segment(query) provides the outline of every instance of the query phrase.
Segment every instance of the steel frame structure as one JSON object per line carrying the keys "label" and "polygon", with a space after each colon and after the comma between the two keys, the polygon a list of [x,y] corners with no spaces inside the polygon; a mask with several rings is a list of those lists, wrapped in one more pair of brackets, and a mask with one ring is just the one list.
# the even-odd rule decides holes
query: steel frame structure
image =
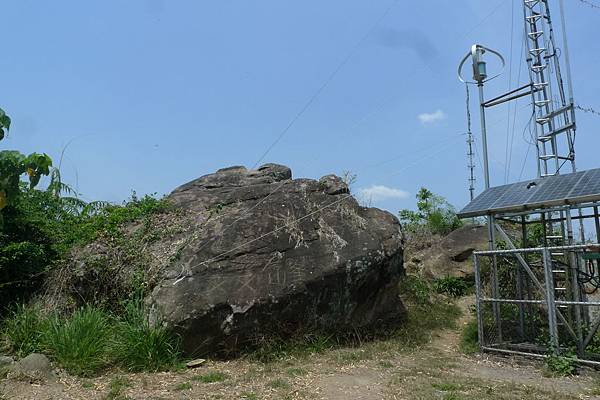
{"label": "steel frame structure", "polygon": [[[600,296],[595,297],[594,292],[600,288],[600,197],[590,199],[569,198],[563,205],[534,205],[529,209],[516,212],[494,209],[472,216],[486,217],[488,222],[489,251],[474,252],[476,291],[476,304],[479,342],[481,350],[542,357],[549,353],[562,353],[573,347],[580,362],[600,366]],[[486,52],[496,55],[504,66],[504,60],[498,52],[477,44],[459,65],[459,79],[468,84],[477,84],[479,89],[485,187],[490,189],[486,135],[485,110],[527,96],[531,97],[532,115],[537,153],[537,178],[544,178],[569,172],[576,172],[574,143],[576,129],[573,90],[566,35],[563,0],[559,0],[561,14],[562,48],[557,46],[549,4],[551,0],[522,0],[529,83],[489,100],[484,100],[483,89],[484,83],[499,75],[488,77],[483,56]],[[595,228],[595,243],[587,241],[583,220],[593,219]],[[462,69],[469,56],[473,62],[473,82],[463,78]],[[529,228],[533,224],[542,231],[534,248],[528,242]],[[579,224],[578,237],[574,234],[573,224],[575,220]],[[566,64],[566,75],[561,71],[561,57]],[[585,261],[593,252],[597,259]],[[562,168],[570,163],[568,171]],[[515,243],[520,234],[520,243]]]}
{"label": "steel frame structure", "polygon": [[[489,215],[494,222],[493,232],[498,242],[491,245],[491,250],[474,252],[473,258],[475,271],[476,305],[479,343],[482,351],[516,354],[538,357],[543,357],[550,353],[561,354],[574,350],[579,362],[600,367],[600,295],[594,294],[600,285],[600,202],[597,201],[514,213],[493,213]],[[593,219],[596,232],[595,242],[579,243],[573,232],[573,221]],[[545,220],[551,212],[558,218],[552,223],[567,226],[566,243],[557,246],[547,243],[549,232],[544,231],[550,226]],[[528,247],[529,227],[535,224],[544,230],[541,234],[542,246]],[[592,255],[598,255],[596,260],[583,260]]]}

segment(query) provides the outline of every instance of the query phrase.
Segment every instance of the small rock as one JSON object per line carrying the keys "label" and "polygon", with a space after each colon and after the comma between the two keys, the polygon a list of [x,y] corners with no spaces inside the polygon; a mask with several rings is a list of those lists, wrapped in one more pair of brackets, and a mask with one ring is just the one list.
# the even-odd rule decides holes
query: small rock
{"label": "small rock", "polygon": [[186,367],[189,368],[196,368],[201,366],[207,361],[204,359],[195,359],[186,363]]}
{"label": "small rock", "polygon": [[13,378],[21,379],[44,380],[50,380],[55,378],[49,359],[44,354],[32,353],[12,365],[10,369],[9,376]]}
{"label": "small rock", "polygon": [[11,365],[13,364],[15,360],[12,357],[8,356],[1,355],[0,358],[0,368],[6,367]]}

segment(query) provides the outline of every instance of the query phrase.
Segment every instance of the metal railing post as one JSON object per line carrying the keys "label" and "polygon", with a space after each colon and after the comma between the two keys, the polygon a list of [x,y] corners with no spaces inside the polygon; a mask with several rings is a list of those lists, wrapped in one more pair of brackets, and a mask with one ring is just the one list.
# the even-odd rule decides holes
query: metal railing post
{"label": "metal railing post", "polygon": [[483,322],[481,308],[481,300],[482,296],[481,291],[481,282],[479,261],[478,256],[474,254],[473,256],[474,264],[475,281],[476,295],[476,314],[478,334],[479,348],[485,346],[483,328]]}
{"label": "metal railing post", "polygon": [[545,280],[545,293],[548,316],[548,321],[550,340],[552,351],[559,351],[558,333],[558,329],[556,315],[556,308],[554,292],[554,281],[552,271],[552,265],[550,252],[547,248],[542,250],[542,254]]}

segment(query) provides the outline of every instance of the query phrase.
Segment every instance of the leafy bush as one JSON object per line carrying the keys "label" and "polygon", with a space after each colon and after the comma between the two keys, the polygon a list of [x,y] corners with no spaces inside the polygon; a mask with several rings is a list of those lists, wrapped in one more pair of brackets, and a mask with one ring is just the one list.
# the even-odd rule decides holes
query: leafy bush
{"label": "leafy bush", "polygon": [[471,287],[472,285],[463,279],[451,276],[439,279],[434,282],[434,287],[437,293],[444,294],[453,297],[461,297],[465,295]]}
{"label": "leafy bush", "polygon": [[93,375],[108,364],[107,352],[111,330],[111,317],[101,310],[90,307],[86,307],[74,312],[70,318],[52,317],[47,329],[43,335],[44,346],[51,355],[70,373],[83,376]]}
{"label": "leafy bush", "polygon": [[134,300],[127,305],[125,315],[118,323],[116,327],[115,339],[112,345],[111,351],[116,362],[127,369],[133,371],[154,371],[165,370],[175,366],[178,360],[178,341],[164,326],[152,326],[149,321],[148,316],[141,300]]}
{"label": "leafy bush", "polygon": [[576,372],[576,357],[572,354],[567,354],[563,356],[559,355],[557,352],[553,352],[547,356],[545,360],[546,369],[551,375],[558,376],[565,376],[574,375]]}
{"label": "leafy bush", "polygon": [[414,302],[419,305],[426,305],[430,303],[431,289],[429,285],[426,281],[419,277],[411,275],[406,275],[400,282],[400,290],[403,295]]}
{"label": "leafy bush", "polygon": [[454,207],[447,202],[443,197],[434,194],[426,188],[421,188],[416,196],[417,200],[417,211],[405,209],[399,212],[399,218],[404,227],[409,231],[413,231],[425,226],[433,233],[445,235],[458,228],[463,224],[457,216]]}

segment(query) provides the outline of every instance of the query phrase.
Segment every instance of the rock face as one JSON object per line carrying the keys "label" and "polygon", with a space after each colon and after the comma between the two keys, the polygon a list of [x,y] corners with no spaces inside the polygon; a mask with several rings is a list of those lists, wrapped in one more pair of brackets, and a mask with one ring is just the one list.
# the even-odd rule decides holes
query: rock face
{"label": "rock face", "polygon": [[165,323],[181,335],[184,351],[188,354],[225,353],[236,350],[255,339],[273,334],[284,335],[311,328],[351,332],[358,328],[372,328],[400,321],[405,313],[398,292],[398,280],[404,272],[400,225],[393,215],[378,209],[361,207],[350,195],[347,185],[338,177],[331,175],[318,180],[292,179],[291,169],[281,165],[267,164],[254,171],[241,167],[230,167],[192,181],[176,189],[169,197],[170,202],[191,222],[178,253],[163,270],[161,279],[147,301]]}
{"label": "rock face", "polygon": [[437,279],[447,277],[468,278],[472,277],[474,272],[472,260],[472,253],[476,250],[486,250],[488,247],[488,233],[487,226],[479,225],[466,225],[452,232],[438,241],[433,241],[430,247],[421,250],[407,255],[407,269],[412,272],[421,274],[427,278],[432,279]]}

